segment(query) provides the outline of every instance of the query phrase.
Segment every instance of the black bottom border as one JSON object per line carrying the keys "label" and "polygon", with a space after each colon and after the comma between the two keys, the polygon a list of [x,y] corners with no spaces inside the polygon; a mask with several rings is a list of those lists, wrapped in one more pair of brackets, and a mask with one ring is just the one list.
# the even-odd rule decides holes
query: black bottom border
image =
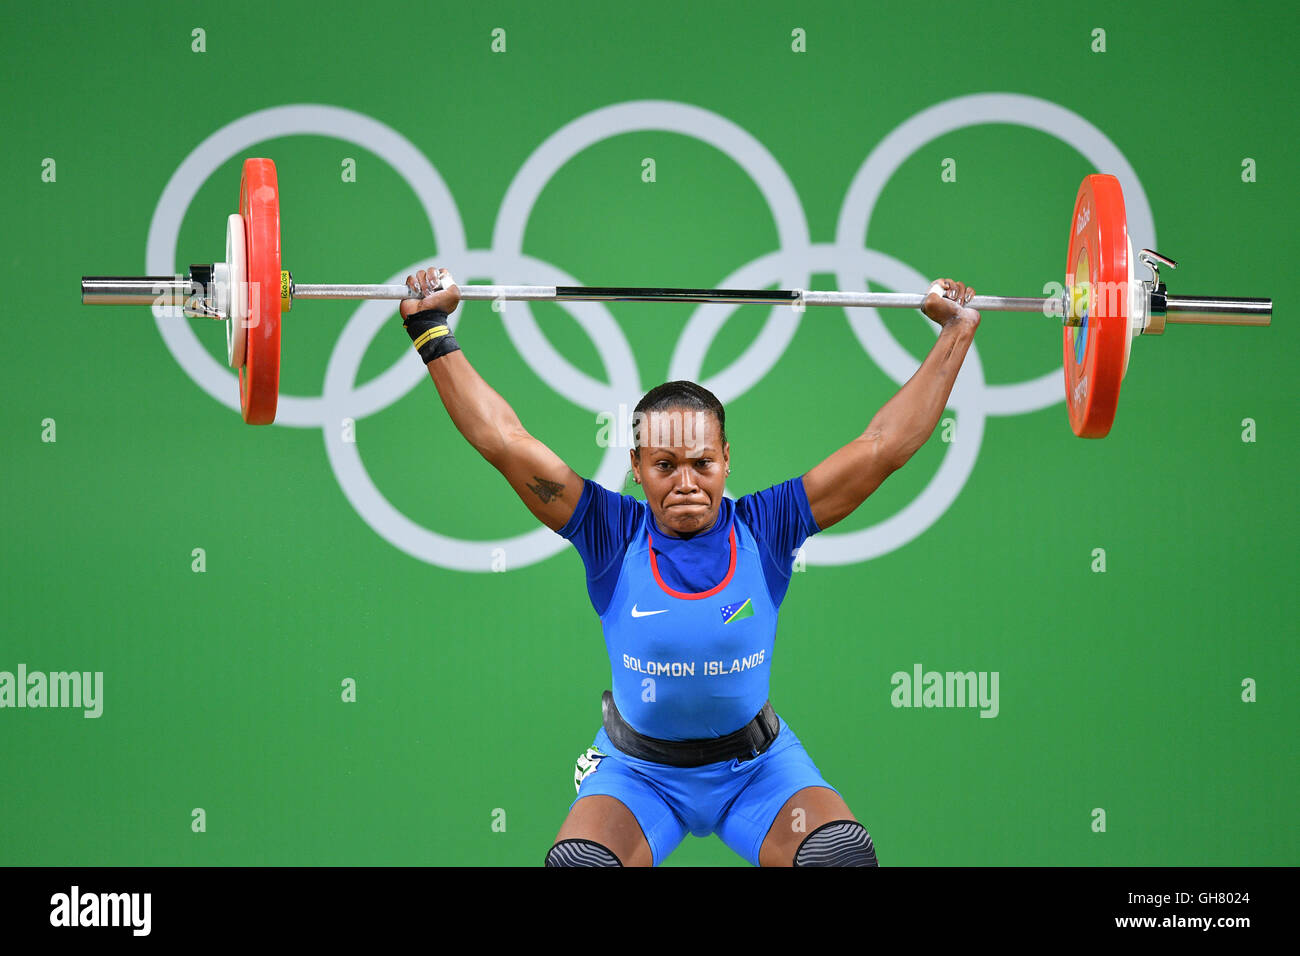
{"label": "black bottom border", "polygon": [[[1235,934],[1286,929],[1294,868],[886,868],[821,874],[750,870],[669,868],[645,877],[601,871],[566,876],[539,868],[74,868],[0,868],[0,922],[6,939],[76,935],[79,943],[146,940],[221,942],[284,937],[322,940],[403,938],[432,929],[471,928],[478,938],[532,940],[607,919],[613,906],[627,926],[664,938],[701,928],[741,934],[766,920],[883,921],[921,946],[937,939],[1067,939],[1100,935],[1226,942]],[[119,907],[119,926],[72,926]],[[148,934],[142,933],[145,899],[148,893]],[[101,894],[142,894],[105,900]]]}

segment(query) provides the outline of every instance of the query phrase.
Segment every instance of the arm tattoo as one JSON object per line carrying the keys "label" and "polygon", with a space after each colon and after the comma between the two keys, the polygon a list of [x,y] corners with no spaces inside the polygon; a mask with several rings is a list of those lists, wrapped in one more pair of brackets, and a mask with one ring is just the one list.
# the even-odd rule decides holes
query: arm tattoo
{"label": "arm tattoo", "polygon": [[543,503],[549,503],[554,499],[562,497],[563,485],[559,483],[545,479],[539,476],[533,476],[538,483],[537,485],[527,484],[527,487],[537,495]]}

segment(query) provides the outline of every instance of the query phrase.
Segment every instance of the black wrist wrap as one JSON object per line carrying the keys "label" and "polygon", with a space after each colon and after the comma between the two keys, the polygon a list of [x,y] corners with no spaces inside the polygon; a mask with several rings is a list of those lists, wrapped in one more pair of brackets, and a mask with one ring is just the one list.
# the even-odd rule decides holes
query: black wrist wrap
{"label": "black wrist wrap", "polygon": [[411,314],[404,322],[404,326],[408,332],[422,360],[426,363],[451,352],[461,349],[446,323],[448,317],[447,313],[432,309]]}

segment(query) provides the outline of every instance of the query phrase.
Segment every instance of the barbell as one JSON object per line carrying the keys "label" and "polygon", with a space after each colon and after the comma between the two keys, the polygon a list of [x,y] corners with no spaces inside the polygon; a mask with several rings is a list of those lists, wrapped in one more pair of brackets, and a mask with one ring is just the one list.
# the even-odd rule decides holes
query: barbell
{"label": "barbell", "polygon": [[[1134,336],[1163,333],[1168,323],[1266,326],[1271,323],[1272,299],[1170,296],[1158,273],[1161,265],[1176,269],[1175,261],[1143,248],[1136,259],[1151,271],[1151,279],[1137,279],[1121,187],[1114,175],[1086,175],[1077,194],[1070,227],[1065,280],[1060,296],[1014,298],[977,295],[968,304],[979,311],[1037,312],[1060,318],[1064,327],[1063,354],[1066,401],[1071,427],[1079,437],[1104,437],[1112,426]],[[238,371],[242,418],[248,424],[269,424],[274,420],[278,396],[281,316],[298,299],[406,299],[414,296],[406,285],[302,284],[282,269],[278,178],[273,160],[249,157],[243,164],[238,212],[228,216],[225,262],[191,265],[188,276],[164,277],[82,276],[82,304],[129,304],[180,307],[185,315],[226,320],[228,363]],[[926,293],[553,286],[460,285],[461,300],[582,302],[586,301],[671,302],[806,306],[920,308]]]}

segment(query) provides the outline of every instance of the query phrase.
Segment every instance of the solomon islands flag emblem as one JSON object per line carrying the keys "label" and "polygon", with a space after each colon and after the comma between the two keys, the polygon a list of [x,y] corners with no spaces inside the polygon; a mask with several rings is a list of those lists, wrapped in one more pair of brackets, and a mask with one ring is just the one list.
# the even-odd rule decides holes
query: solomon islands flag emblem
{"label": "solomon islands flag emblem", "polygon": [[754,611],[751,599],[747,598],[741,602],[725,605],[721,607],[721,612],[724,623],[729,623],[733,621],[753,616]]}

